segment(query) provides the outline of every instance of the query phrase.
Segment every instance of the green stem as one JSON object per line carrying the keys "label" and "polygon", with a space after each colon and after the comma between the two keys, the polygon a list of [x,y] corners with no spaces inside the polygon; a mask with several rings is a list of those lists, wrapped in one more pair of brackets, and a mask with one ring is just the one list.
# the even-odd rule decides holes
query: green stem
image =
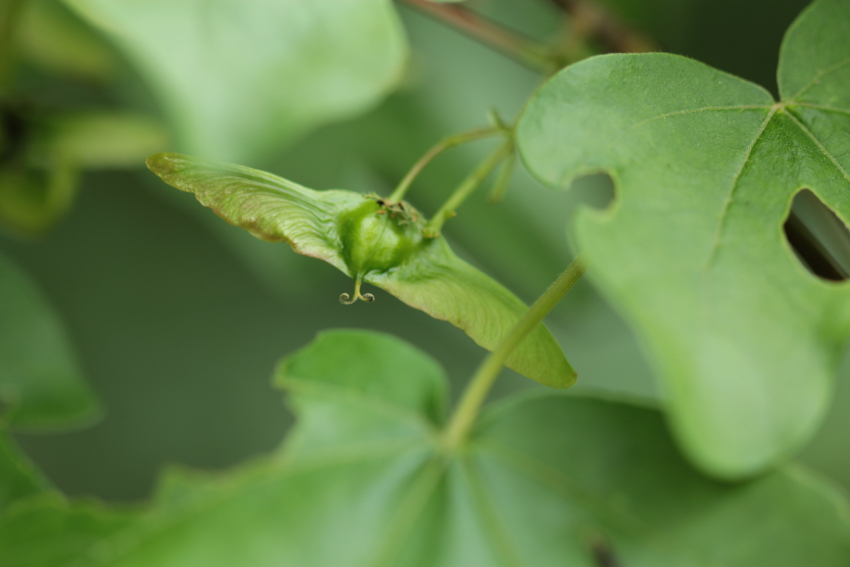
{"label": "green stem", "polygon": [[486,158],[457,188],[449,198],[426,225],[423,230],[424,235],[429,238],[439,237],[443,224],[449,219],[455,216],[457,209],[463,202],[492,172],[513,150],[513,140],[509,139]]}
{"label": "green stem", "polygon": [[436,157],[443,152],[454,147],[477,140],[503,133],[502,129],[498,127],[487,127],[460,133],[445,138],[436,144],[423,156],[416,163],[402,180],[387,201],[396,202],[401,201],[412,183],[422,170],[426,166]]}
{"label": "green stem", "polygon": [[466,439],[494,382],[500,373],[505,362],[516,347],[545,317],[581,277],[587,267],[578,256],[557,279],[537,300],[502,340],[495,350],[486,357],[473,376],[443,433],[444,446],[451,450],[460,446]]}
{"label": "green stem", "polygon": [[504,198],[509,184],[513,175],[516,163],[516,153],[511,152],[502,165],[488,197],[488,201],[492,203],[498,203]]}

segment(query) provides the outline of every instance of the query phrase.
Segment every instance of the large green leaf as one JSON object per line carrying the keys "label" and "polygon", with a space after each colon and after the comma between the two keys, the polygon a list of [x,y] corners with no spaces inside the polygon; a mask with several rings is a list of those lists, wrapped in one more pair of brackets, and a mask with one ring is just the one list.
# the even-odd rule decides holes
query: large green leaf
{"label": "large green leaf", "polygon": [[[834,489],[793,466],[751,482],[736,484],[717,483],[702,476],[680,458],[657,411],[620,403],[547,393],[516,397],[490,412],[465,446],[452,452],[440,443],[445,384],[439,368],[425,355],[387,335],[343,331],[324,334],[319,341],[284,361],[276,380],[289,390],[299,421],[280,454],[218,479],[186,474],[170,474],[160,489],[157,504],[135,522],[89,546],[83,564],[115,567],[252,566],[486,566],[595,567],[614,564],[632,567],[793,566],[844,567],[850,560],[850,528],[847,505]],[[14,553],[22,566],[30,555],[50,548],[52,533],[41,539],[0,538],[0,556]],[[5,525],[10,534],[23,530],[13,516]]]}
{"label": "large green leaf", "polygon": [[9,424],[14,427],[33,428],[59,427],[93,419],[98,410],[98,405],[83,380],[77,363],[59,320],[33,282],[4,256],[0,254],[0,405],[0,425]]}
{"label": "large green leaf", "polygon": [[585,211],[576,218],[574,233],[589,262],[592,280],[616,303],[642,337],[658,369],[669,400],[669,415],[686,452],[704,469],[730,478],[758,472],[797,449],[812,434],[829,402],[837,360],[850,332],[850,285],[817,279],[800,263],[782,233],[793,195],[807,187],[846,222],[850,219],[850,65],[850,1],[821,0],[812,5],[789,30],[782,49],[779,76],[783,99],[776,103],[765,89],[691,60],[663,54],[601,56],[561,71],[532,98],[519,123],[518,144],[528,168],[546,183],[565,187],[576,177],[589,172],[608,172],[616,183],[617,201],[604,213]]}
{"label": "large green leaf", "polygon": [[[356,280],[375,285],[388,291],[409,305],[463,329],[479,345],[492,351],[525,312],[526,306],[504,287],[457,257],[443,238],[427,239],[422,236],[419,214],[408,205],[405,215],[380,207],[380,202],[349,191],[336,190],[317,192],[270,174],[240,166],[221,164],[178,154],[156,154],[148,159],[148,167],[169,184],[181,190],[194,193],[198,201],[232,224],[244,228],[258,238],[272,242],[288,242],[297,253],[325,260]],[[557,343],[545,327],[541,324],[524,340],[507,361],[508,366],[537,381],[553,387],[570,387],[575,381],[575,375]]]}
{"label": "large green leaf", "polygon": [[210,157],[239,161],[251,160],[321,124],[351,116],[371,106],[398,81],[406,58],[406,44],[402,28],[390,0],[266,0],[247,3],[236,0],[135,0],[116,2],[109,0],[66,0],[77,12],[109,34],[137,64],[162,101],[178,131],[182,148]]}

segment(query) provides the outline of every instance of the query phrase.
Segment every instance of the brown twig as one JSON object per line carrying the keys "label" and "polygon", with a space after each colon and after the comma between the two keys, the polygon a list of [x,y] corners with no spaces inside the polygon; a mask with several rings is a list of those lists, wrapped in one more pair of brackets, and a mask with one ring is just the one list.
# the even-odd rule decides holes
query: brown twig
{"label": "brown twig", "polygon": [[584,0],[551,0],[571,17],[573,33],[583,41],[597,43],[608,52],[625,53],[655,51],[659,49],[654,41],[647,36],[631,28],[609,12],[597,4]]}
{"label": "brown twig", "polygon": [[550,48],[483,16],[465,7],[454,4],[437,3],[426,0],[398,0],[434,18],[447,23],[470,36],[495,48],[505,54],[534,69],[549,73],[558,69],[562,64],[558,57]]}

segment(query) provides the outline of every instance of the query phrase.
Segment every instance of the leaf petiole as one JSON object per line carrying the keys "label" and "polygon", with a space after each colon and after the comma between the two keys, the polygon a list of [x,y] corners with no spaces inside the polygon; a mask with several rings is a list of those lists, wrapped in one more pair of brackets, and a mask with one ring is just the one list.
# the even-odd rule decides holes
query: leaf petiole
{"label": "leaf petiole", "polygon": [[440,236],[440,232],[443,225],[447,220],[455,216],[456,210],[471,193],[488,178],[492,172],[502,161],[514,152],[514,143],[512,137],[493,152],[464,180],[423,229],[423,234],[428,238],[434,238]]}
{"label": "leaf petiole", "polygon": [[546,316],[581,277],[587,268],[579,255],[537,300],[480,365],[471,379],[462,397],[443,432],[443,446],[448,450],[457,449],[466,439],[494,382],[500,373],[505,362],[513,351],[520,343]]}
{"label": "leaf petiole", "polygon": [[419,174],[432,160],[445,151],[451,148],[467,143],[481,139],[505,133],[504,128],[498,125],[472,130],[452,135],[443,139],[436,144],[424,155],[418,160],[402,180],[394,191],[386,200],[390,202],[397,202],[401,201],[412,183]]}
{"label": "leaf petiole", "polygon": [[516,166],[517,156],[515,152],[511,152],[507,157],[502,165],[490,192],[487,198],[490,203],[497,203],[501,201],[506,193],[508,185],[513,175]]}

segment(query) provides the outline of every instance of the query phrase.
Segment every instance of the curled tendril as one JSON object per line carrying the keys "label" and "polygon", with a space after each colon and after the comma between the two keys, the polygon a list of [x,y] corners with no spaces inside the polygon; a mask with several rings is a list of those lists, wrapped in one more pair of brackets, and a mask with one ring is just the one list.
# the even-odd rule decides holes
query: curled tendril
{"label": "curled tendril", "polygon": [[341,303],[347,305],[353,304],[355,302],[359,299],[365,302],[372,302],[375,298],[373,294],[369,293],[363,294],[355,294],[353,299],[349,298],[352,297],[347,293],[342,293],[339,298]]}
{"label": "curled tendril", "polygon": [[354,303],[359,299],[365,302],[371,302],[375,300],[374,295],[370,293],[362,294],[360,292],[361,281],[356,279],[355,285],[354,296],[352,300],[351,296],[347,293],[341,294],[339,298],[341,303],[345,305],[349,305]]}

